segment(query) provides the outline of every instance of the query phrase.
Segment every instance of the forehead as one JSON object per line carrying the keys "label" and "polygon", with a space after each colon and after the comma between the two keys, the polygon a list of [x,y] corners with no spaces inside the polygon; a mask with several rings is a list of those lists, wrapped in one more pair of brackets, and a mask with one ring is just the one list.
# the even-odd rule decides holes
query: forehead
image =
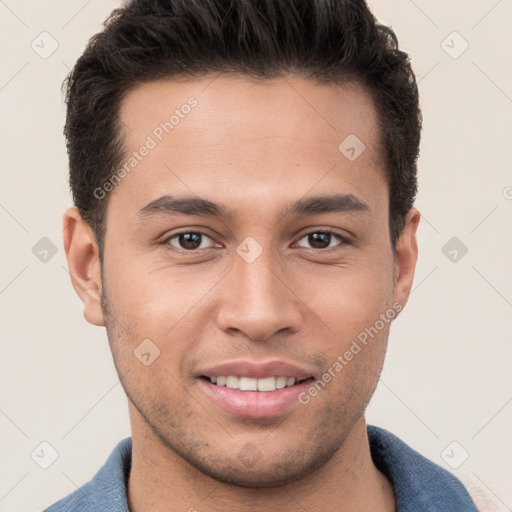
{"label": "forehead", "polygon": [[[276,194],[275,185],[280,184],[281,193],[304,194],[304,186],[320,179],[328,189],[336,180],[353,188],[346,192],[357,192],[358,188],[367,187],[377,179],[383,180],[383,164],[378,146],[379,138],[377,118],[371,97],[357,84],[319,84],[310,80],[293,76],[269,80],[253,80],[239,75],[215,75],[193,80],[159,80],[139,85],[125,96],[120,109],[120,119],[125,138],[126,163],[136,158],[127,178],[114,190],[115,196],[123,189],[135,201],[154,198],[169,192],[169,186],[202,195],[222,190],[224,196],[234,193],[242,200],[260,196],[269,200],[268,193]],[[142,158],[137,154],[145,146],[150,148]]]}
{"label": "forehead", "polygon": [[305,140],[324,136],[329,130],[336,141],[343,135],[357,133],[369,143],[376,124],[376,116],[371,98],[361,86],[355,83],[335,84],[320,84],[311,80],[294,76],[265,80],[258,80],[234,74],[209,76],[194,80],[159,80],[141,84],[126,94],[120,109],[120,119],[129,132],[136,136],[139,132],[150,133],[154,127],[154,120],[168,121],[174,112],[182,119],[188,115],[188,108],[183,108],[190,98],[194,98],[197,103],[192,112],[195,125],[202,123],[216,129],[209,136],[217,135],[219,140],[228,135],[232,136],[244,129],[255,130],[254,135],[266,135],[271,127],[273,135],[292,136]]}

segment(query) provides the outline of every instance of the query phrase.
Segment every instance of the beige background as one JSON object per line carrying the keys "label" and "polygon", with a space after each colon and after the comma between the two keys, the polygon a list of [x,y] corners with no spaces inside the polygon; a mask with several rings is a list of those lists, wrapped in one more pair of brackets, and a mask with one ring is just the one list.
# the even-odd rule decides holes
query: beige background
{"label": "beige background", "polygon": [[[461,478],[487,511],[512,511],[512,451],[511,447],[512,405],[511,366],[512,344],[512,71],[510,67],[512,0],[386,0],[370,2],[379,19],[395,28],[403,48],[411,53],[420,88],[425,121],[420,162],[420,192],[417,204],[424,217],[419,230],[420,254],[414,290],[409,304],[392,329],[389,352],[382,379],[368,413],[369,422],[388,428],[419,451]],[[100,30],[102,20],[120,2],[111,0],[36,1],[0,0],[0,55],[1,163],[0,216],[2,239],[2,262],[0,269],[1,340],[0,379],[0,511],[38,511],[90,479],[119,440],[129,435],[126,401],[112,364],[104,330],[87,325],[82,315],[82,306],[71,287],[61,240],[61,213],[71,203],[67,182],[67,160],[63,136],[64,108],[59,86],[91,35]],[[45,471],[30,457],[33,450],[40,454],[43,440],[58,452],[58,459]],[[45,236],[56,246],[57,252],[42,263],[31,250]],[[464,257],[459,247],[456,262],[444,246],[454,236],[469,249]],[[44,59],[31,47],[33,41],[39,53],[51,50],[54,39],[59,47]],[[48,447],[38,463],[50,462],[51,451]],[[470,456],[456,469],[449,468],[462,460],[466,451]]]}

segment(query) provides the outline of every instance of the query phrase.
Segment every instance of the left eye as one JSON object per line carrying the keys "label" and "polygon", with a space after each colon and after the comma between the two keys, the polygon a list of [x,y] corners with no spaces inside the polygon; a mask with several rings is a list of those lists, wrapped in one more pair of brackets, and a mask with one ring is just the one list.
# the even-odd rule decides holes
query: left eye
{"label": "left eye", "polygon": [[[319,231],[310,233],[302,237],[296,244],[302,247],[306,247],[316,249],[325,249],[336,246],[341,242],[343,242],[343,238],[339,235],[328,231]],[[311,244],[309,246],[300,244],[304,239],[307,244]]]}
{"label": "left eye", "polygon": [[213,240],[207,235],[203,233],[197,232],[186,232],[184,233],[180,233],[168,238],[166,242],[175,247],[182,250],[193,250],[207,248],[208,246],[208,242]]}

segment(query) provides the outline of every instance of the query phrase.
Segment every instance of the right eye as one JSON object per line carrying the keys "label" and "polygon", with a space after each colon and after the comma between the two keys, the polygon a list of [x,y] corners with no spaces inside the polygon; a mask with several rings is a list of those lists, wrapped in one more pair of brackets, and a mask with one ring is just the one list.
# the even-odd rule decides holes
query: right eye
{"label": "right eye", "polygon": [[164,244],[168,244],[180,250],[193,251],[200,249],[206,249],[212,247],[208,245],[208,240],[213,241],[206,233],[194,231],[189,232],[183,232],[174,234],[163,241]]}

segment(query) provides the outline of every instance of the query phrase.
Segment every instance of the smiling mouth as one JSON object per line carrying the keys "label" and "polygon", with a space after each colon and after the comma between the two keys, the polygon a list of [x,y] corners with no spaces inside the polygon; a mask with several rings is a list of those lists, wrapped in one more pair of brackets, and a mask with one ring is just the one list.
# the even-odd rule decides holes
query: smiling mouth
{"label": "smiling mouth", "polygon": [[313,380],[313,377],[300,380],[290,377],[283,376],[259,378],[231,376],[223,376],[211,377],[202,375],[204,376],[200,377],[219,387],[226,387],[232,389],[243,391],[248,391],[271,392],[288,387],[292,387],[306,381]]}

